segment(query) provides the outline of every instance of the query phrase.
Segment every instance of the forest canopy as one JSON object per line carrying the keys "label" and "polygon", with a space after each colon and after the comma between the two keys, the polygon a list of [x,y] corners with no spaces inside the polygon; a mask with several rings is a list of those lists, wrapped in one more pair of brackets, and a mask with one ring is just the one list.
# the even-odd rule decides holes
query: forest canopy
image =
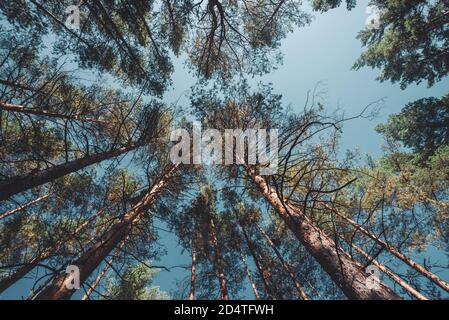
{"label": "forest canopy", "polygon": [[[74,4],[67,0],[19,0],[0,2],[0,298],[110,300],[214,299],[298,300],[339,299],[424,300],[449,298],[449,92],[441,96],[424,96],[403,106],[375,128],[385,141],[379,156],[362,157],[353,146],[345,151],[340,140],[346,128],[362,119],[373,118],[379,101],[359,108],[359,112],[351,116],[328,103],[317,86],[309,92],[302,106],[287,104],[274,84],[263,79],[283,65],[283,42],[292,34],[318,22],[315,17],[343,9],[346,15],[362,4],[354,0],[239,0],[89,0]],[[422,83],[431,88],[446,80],[449,72],[449,2],[370,0],[369,5],[376,10],[375,22],[356,32],[363,51],[352,67],[356,73],[367,67],[374,69],[380,82],[400,85],[399,91]],[[166,98],[175,85],[174,73],[184,66],[194,80],[180,106]],[[169,250],[179,252],[181,265],[166,265],[159,263]],[[177,290],[169,290],[156,281],[161,273],[170,275]],[[188,144],[176,157],[187,161],[173,161],[174,146],[185,138]],[[67,269],[75,266],[76,279]]]}

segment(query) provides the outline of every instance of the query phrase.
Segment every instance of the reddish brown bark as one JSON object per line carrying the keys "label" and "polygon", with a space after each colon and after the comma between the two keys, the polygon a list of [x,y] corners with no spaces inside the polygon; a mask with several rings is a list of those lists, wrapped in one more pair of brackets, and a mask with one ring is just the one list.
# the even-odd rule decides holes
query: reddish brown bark
{"label": "reddish brown bark", "polygon": [[[143,215],[164,189],[169,181],[169,179],[174,173],[179,166],[175,165],[169,167],[162,175],[161,179],[147,191],[140,201],[116,224],[108,231],[101,236],[100,239],[76,260],[71,264],[78,267],[80,272],[79,277],[80,283],[84,283],[91,274],[120,242],[128,236],[134,225],[138,223]],[[56,276],[50,285],[49,285],[36,295],[36,299],[41,300],[56,300],[69,299],[76,290],[67,288],[66,283],[66,274],[61,274]]]}
{"label": "reddish brown bark", "polygon": [[118,156],[126,153],[143,146],[146,142],[141,142],[133,144],[118,149],[96,154],[86,156],[82,158],[58,165],[23,176],[18,176],[10,178],[0,183],[0,201],[5,200],[16,194],[20,193],[32,188],[42,185],[51,181],[82,169],[86,167]]}
{"label": "reddish brown bark", "polygon": [[245,256],[242,251],[240,247],[239,250],[243,265],[249,281],[255,297],[258,301],[260,299],[260,295],[259,294],[253,278],[247,264]]}
{"label": "reddish brown bark", "polygon": [[4,110],[8,111],[35,115],[53,118],[57,118],[61,119],[77,121],[82,122],[86,122],[95,123],[101,125],[107,125],[108,122],[97,119],[89,117],[85,117],[81,115],[70,115],[62,114],[42,109],[23,107],[25,106],[11,104],[0,102],[0,110]]}
{"label": "reddish brown bark", "polygon": [[263,177],[255,174],[252,169],[247,168],[248,177],[255,185],[281,218],[292,231],[296,237],[329,275],[336,284],[349,299],[401,299],[398,295],[384,284],[380,283],[378,288],[371,289],[367,287],[369,276],[360,264],[352,260],[350,256],[340,248],[337,247],[334,241],[308,219],[300,209],[286,203],[280,199],[276,191],[268,185]]}
{"label": "reddish brown bark", "polygon": [[32,206],[37,203],[42,202],[40,201],[45,201],[50,197],[50,193],[45,195],[38,198],[28,202],[16,208],[3,213],[4,214],[0,214],[0,220],[1,220],[15,214],[24,210]]}
{"label": "reddish brown bark", "polygon": [[257,223],[257,226],[259,230],[265,238],[270,246],[272,248],[283,267],[285,272],[287,273],[294,284],[296,289],[298,293],[299,298],[305,300],[309,300],[309,299],[302,286],[298,281],[296,277],[291,269],[291,266],[286,262],[281,253],[269,236],[261,226]]}
{"label": "reddish brown bark", "polygon": [[197,260],[196,251],[196,247],[193,241],[192,240],[191,253],[192,257],[191,268],[191,283],[190,287],[189,300],[195,300],[195,293],[196,273],[196,268]]}
{"label": "reddish brown bark", "polygon": [[95,216],[83,222],[80,226],[78,226],[75,230],[70,236],[60,240],[50,247],[46,249],[36,257],[31,260],[21,267],[14,271],[14,273],[0,281],[0,293],[1,293],[21,279],[34,269],[35,267],[43,261],[49,258],[59,251],[64,244],[75,236],[83,231],[97,216]]}
{"label": "reddish brown bark", "polygon": [[370,238],[380,245],[386,250],[399,259],[415,270],[423,275],[449,293],[449,284],[443,280],[433,273],[429,271],[422,266],[406,256],[390,245],[358,224],[356,222],[340,213],[336,210],[333,210],[338,216],[351,225],[358,231]]}
{"label": "reddish brown bark", "polygon": [[221,300],[229,300],[229,298],[226,281],[225,273],[224,271],[225,267],[224,262],[221,251],[220,245],[218,241],[216,227],[213,219],[211,219],[210,222],[211,235],[215,253],[215,265],[217,269],[219,281],[221,297]]}

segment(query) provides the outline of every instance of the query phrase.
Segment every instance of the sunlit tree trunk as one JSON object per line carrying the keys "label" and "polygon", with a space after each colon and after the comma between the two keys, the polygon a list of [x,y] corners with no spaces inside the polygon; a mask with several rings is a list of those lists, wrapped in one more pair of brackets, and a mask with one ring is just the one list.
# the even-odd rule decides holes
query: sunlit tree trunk
{"label": "sunlit tree trunk", "polygon": [[[116,224],[108,231],[102,235],[98,241],[85,252],[75,261],[71,264],[79,267],[79,280],[82,285],[92,273],[119,243],[128,236],[134,225],[139,222],[142,216],[167,185],[170,178],[176,170],[179,165],[175,165],[169,167],[162,175],[161,179],[147,191],[140,201]],[[67,274],[60,274],[53,279],[52,283],[36,295],[36,299],[41,300],[57,300],[68,299],[74,294],[75,290],[67,288],[66,284]]]}
{"label": "sunlit tree trunk", "polygon": [[229,300],[229,298],[224,270],[225,266],[221,251],[220,245],[217,236],[217,232],[215,224],[213,219],[210,219],[210,225],[212,242],[214,249],[215,253],[215,257],[214,261],[217,269],[219,281],[220,286],[221,300]]}
{"label": "sunlit tree trunk", "polygon": [[45,201],[50,197],[50,193],[45,195],[38,198],[28,202],[16,208],[3,213],[4,214],[0,214],[0,220],[1,220],[8,217],[13,215],[26,209],[40,202]]}
{"label": "sunlit tree trunk", "polygon": [[260,299],[260,295],[259,294],[253,278],[247,264],[245,256],[242,251],[240,247],[239,250],[243,265],[249,281],[255,297],[258,301]]}
{"label": "sunlit tree trunk", "polygon": [[281,200],[275,190],[268,185],[263,177],[255,174],[251,168],[247,167],[248,176],[275,210],[280,217],[292,231],[296,237],[316,260],[349,299],[400,299],[400,297],[392,290],[382,283],[379,284],[378,288],[368,288],[369,276],[360,264],[352,260],[348,254],[336,246],[335,242],[317,227],[305,216],[301,210],[290,205]]}
{"label": "sunlit tree trunk", "polygon": [[192,239],[191,252],[192,257],[191,266],[191,280],[190,287],[189,300],[195,300],[195,293],[196,273],[196,266],[197,262],[196,247],[193,240]]}
{"label": "sunlit tree trunk", "polygon": [[0,201],[5,200],[16,194],[23,192],[27,190],[44,184],[64,176],[71,173],[76,172],[86,167],[121,155],[143,146],[146,142],[138,142],[118,149],[96,154],[86,156],[82,158],[58,165],[23,176],[12,177],[0,183]]}
{"label": "sunlit tree trunk", "polygon": [[260,231],[263,235],[281,263],[283,267],[285,272],[287,273],[294,284],[300,298],[304,300],[309,300],[309,299],[302,286],[298,281],[296,277],[291,269],[290,265],[286,262],[281,253],[269,236],[261,226],[257,223],[257,226]]}

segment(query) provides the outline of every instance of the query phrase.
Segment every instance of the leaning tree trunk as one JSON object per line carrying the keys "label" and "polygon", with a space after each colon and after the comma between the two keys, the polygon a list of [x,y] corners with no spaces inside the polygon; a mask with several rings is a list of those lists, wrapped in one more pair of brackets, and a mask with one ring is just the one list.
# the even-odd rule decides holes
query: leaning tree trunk
{"label": "leaning tree trunk", "polygon": [[439,286],[446,291],[449,292],[449,284],[422,266],[406,256],[402,253],[386,242],[381,239],[377,236],[373,234],[351,219],[338,212],[337,210],[333,210],[329,208],[334,212],[341,218],[352,226],[366,236],[370,238],[380,245],[386,250],[412,268],[416,271],[420,273]]}
{"label": "leaning tree trunk", "polygon": [[240,247],[239,250],[242,262],[246,273],[252,289],[256,300],[260,300],[260,296],[258,292],[257,287],[252,276],[246,261],[245,256],[242,251]]}
{"label": "leaning tree trunk", "polygon": [[16,194],[23,192],[27,190],[44,184],[64,176],[82,169],[88,166],[119,156],[142,146],[145,145],[145,142],[139,142],[114,150],[92,155],[88,155],[82,158],[58,165],[23,176],[18,176],[10,178],[4,181],[0,182],[0,201],[5,200]]}
{"label": "leaning tree trunk", "polygon": [[309,299],[302,286],[298,281],[295,276],[289,264],[286,262],[281,253],[269,236],[261,226],[257,223],[256,223],[259,230],[265,238],[270,246],[272,248],[283,267],[285,272],[287,273],[294,284],[300,298],[304,300],[309,300]]}
{"label": "leaning tree trunk", "polygon": [[217,269],[219,281],[220,286],[221,300],[229,300],[229,297],[227,287],[225,274],[224,269],[225,267],[220,247],[217,236],[217,232],[215,224],[213,219],[211,219],[210,224],[212,243],[214,248],[215,254],[215,265]]}
{"label": "leaning tree trunk", "polygon": [[268,282],[264,271],[261,265],[257,256],[257,254],[252,242],[247,233],[236,212],[235,213],[236,217],[239,225],[241,229],[250,253],[253,259],[254,263],[262,281],[265,291],[267,295],[268,296],[274,299],[274,296],[271,291],[271,288]]}
{"label": "leaning tree trunk", "polygon": [[70,115],[62,114],[50,111],[43,109],[28,108],[20,105],[17,105],[0,102],[0,110],[5,110],[7,111],[20,113],[29,114],[53,118],[57,118],[67,120],[71,120],[75,121],[93,123],[98,124],[103,126],[107,125],[108,122],[97,119],[89,117],[85,117],[81,115]]}
{"label": "leaning tree trunk", "polygon": [[0,220],[1,220],[15,214],[24,210],[32,206],[37,203],[44,201],[45,201],[50,197],[50,193],[45,195],[38,198],[28,202],[16,208],[0,214]]}
{"label": "leaning tree trunk", "polygon": [[196,266],[197,262],[196,247],[193,240],[192,239],[191,252],[192,257],[191,268],[191,280],[190,287],[189,300],[195,300],[195,293],[196,273]]}
{"label": "leaning tree trunk", "polygon": [[419,300],[428,300],[428,298],[423,295],[415,289],[409,284],[383,264],[374,259],[367,253],[361,248],[356,245],[345,240],[353,249],[367,260],[371,262],[375,266],[384,273],[391,279],[399,285],[411,295]]}
{"label": "leaning tree trunk", "polygon": [[384,284],[380,283],[376,288],[368,288],[369,276],[358,262],[352,260],[350,256],[338,247],[335,242],[320,229],[312,223],[308,217],[299,209],[282,201],[275,190],[269,186],[263,177],[255,174],[251,168],[247,167],[248,176],[275,210],[280,217],[292,231],[296,237],[329,275],[336,284],[349,299],[401,299],[396,293]]}
{"label": "leaning tree trunk", "polygon": [[104,267],[98,275],[94,282],[90,285],[88,289],[84,295],[81,300],[88,300],[105,275],[112,265],[115,259],[119,257],[121,252],[120,251],[126,243],[126,238],[124,242],[123,240],[117,249],[116,252],[113,257],[109,259]]}
{"label": "leaning tree trunk", "polygon": [[43,261],[49,258],[59,251],[64,244],[78,234],[84,231],[85,229],[97,216],[93,216],[95,217],[90,218],[75,229],[73,233],[68,237],[65,238],[58,241],[52,246],[46,249],[36,257],[21,267],[17,269],[14,273],[0,281],[0,293],[4,292],[7,289],[13,285],[19,280],[23,278]]}
{"label": "leaning tree trunk", "polygon": [[[71,264],[79,268],[79,277],[80,283],[84,283],[92,273],[120,242],[127,237],[135,224],[139,222],[142,216],[167,185],[169,179],[177,169],[178,165],[173,165],[163,174],[161,179],[147,191],[140,201],[116,224],[108,231],[102,235],[100,239],[78,259]],[[36,295],[36,299],[41,300],[57,300],[68,299],[74,294],[75,290],[67,288],[66,284],[67,278],[66,274],[61,274],[56,276],[52,283]]]}

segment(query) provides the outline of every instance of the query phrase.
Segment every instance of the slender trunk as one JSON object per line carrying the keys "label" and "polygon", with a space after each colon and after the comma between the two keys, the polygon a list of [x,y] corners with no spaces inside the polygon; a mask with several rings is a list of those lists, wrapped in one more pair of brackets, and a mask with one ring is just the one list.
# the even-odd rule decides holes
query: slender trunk
{"label": "slender trunk", "polygon": [[433,273],[429,271],[422,266],[406,256],[390,245],[386,242],[381,239],[377,236],[373,234],[351,219],[346,217],[342,214],[334,210],[333,210],[337,215],[350,224],[357,230],[366,236],[370,238],[380,245],[386,250],[399,259],[415,270],[423,275],[449,293],[449,284],[443,280]]}
{"label": "slender trunk", "polygon": [[118,149],[92,155],[88,155],[82,158],[58,165],[23,176],[18,176],[10,178],[4,181],[0,182],[0,201],[5,200],[16,194],[23,192],[27,190],[44,184],[66,175],[77,171],[89,166],[118,156],[143,146],[146,142],[141,142],[133,144]]}
{"label": "slender trunk", "polygon": [[87,290],[85,294],[82,298],[82,300],[88,300],[90,296],[99,284],[110,268],[114,261],[120,254],[120,249],[125,245],[126,241],[122,241],[122,242],[116,251],[116,254],[107,261],[105,266],[102,270],[98,275],[94,282],[90,285],[89,289]]}
{"label": "slender trunk", "polygon": [[[92,273],[119,243],[128,236],[134,225],[139,222],[142,216],[167,185],[169,179],[174,173],[179,165],[173,165],[162,174],[162,178],[148,190],[139,202],[116,224],[108,231],[102,235],[98,241],[75,261],[71,264],[79,267],[79,280],[82,285]],[[58,300],[69,299],[74,293],[76,289],[68,289],[66,285],[66,274],[60,274],[53,279],[52,283],[36,295],[36,299],[41,300]]]}
{"label": "slender trunk", "polygon": [[274,299],[274,297],[272,294],[270,286],[268,283],[265,273],[261,265],[257,256],[256,251],[254,247],[252,242],[247,233],[236,212],[234,212],[236,216],[236,218],[241,229],[250,253],[252,257],[262,281],[266,293],[269,297]]}
{"label": "slender trunk", "polygon": [[258,228],[265,238],[270,246],[273,250],[280,261],[283,267],[285,272],[287,273],[294,284],[300,298],[304,300],[309,300],[309,299],[303,288],[296,278],[296,277],[291,269],[290,265],[286,262],[281,253],[269,236],[261,226],[257,223],[256,223]]}
{"label": "slender trunk", "polygon": [[189,300],[195,300],[195,293],[196,273],[196,266],[197,262],[196,249],[194,242],[192,240],[192,244],[191,248],[192,252],[191,253],[192,257],[191,268],[191,282],[190,289]]}
{"label": "slender trunk", "polygon": [[352,260],[348,254],[336,246],[335,242],[320,229],[312,223],[308,217],[298,208],[286,203],[280,199],[276,191],[268,185],[263,177],[255,174],[253,170],[247,167],[247,172],[249,177],[258,188],[262,194],[276,211],[280,217],[292,231],[296,237],[316,260],[349,299],[400,299],[400,297],[392,290],[382,283],[380,283],[378,288],[370,289],[366,286],[369,280],[369,276],[360,264]]}
{"label": "slender trunk", "polygon": [[252,289],[256,300],[260,300],[260,296],[250,271],[247,264],[245,257],[241,249],[242,248],[239,248],[240,254],[244,268],[246,273]]}
{"label": "slender trunk", "polygon": [[224,264],[220,247],[217,236],[217,232],[215,224],[213,218],[212,220],[211,218],[210,223],[212,242],[214,247],[215,253],[215,264],[218,272],[218,276],[219,280],[221,296],[221,300],[229,300],[229,298],[226,281],[224,270],[225,267]]}
{"label": "slender trunk", "polygon": [[0,220],[1,220],[15,214],[24,210],[32,206],[33,205],[42,201],[46,201],[50,196],[50,194],[46,194],[46,195],[40,197],[27,203],[20,206],[16,208],[0,214]]}
{"label": "slender trunk", "polygon": [[75,236],[83,231],[97,216],[97,215],[91,218],[90,218],[77,227],[73,233],[72,232],[70,236],[65,238],[58,241],[52,246],[46,249],[36,257],[21,267],[17,269],[14,273],[0,281],[0,294],[25,276],[30,272],[42,262],[52,256],[61,249],[64,244]]}
{"label": "slender trunk", "polygon": [[419,300],[428,300],[428,298],[423,295],[411,286],[395,273],[383,264],[375,260],[370,256],[362,249],[354,244],[350,244],[355,251],[357,252],[369,261],[380,270],[383,272],[395,282],[402,287],[410,294]]}
{"label": "slender trunk", "polygon": [[28,108],[21,105],[10,104],[6,103],[0,102],[0,110],[4,110],[8,111],[35,115],[53,118],[56,118],[77,121],[82,122],[86,122],[95,123],[103,126],[107,125],[108,122],[97,119],[89,117],[84,117],[81,115],[68,115],[50,111],[42,109]]}

